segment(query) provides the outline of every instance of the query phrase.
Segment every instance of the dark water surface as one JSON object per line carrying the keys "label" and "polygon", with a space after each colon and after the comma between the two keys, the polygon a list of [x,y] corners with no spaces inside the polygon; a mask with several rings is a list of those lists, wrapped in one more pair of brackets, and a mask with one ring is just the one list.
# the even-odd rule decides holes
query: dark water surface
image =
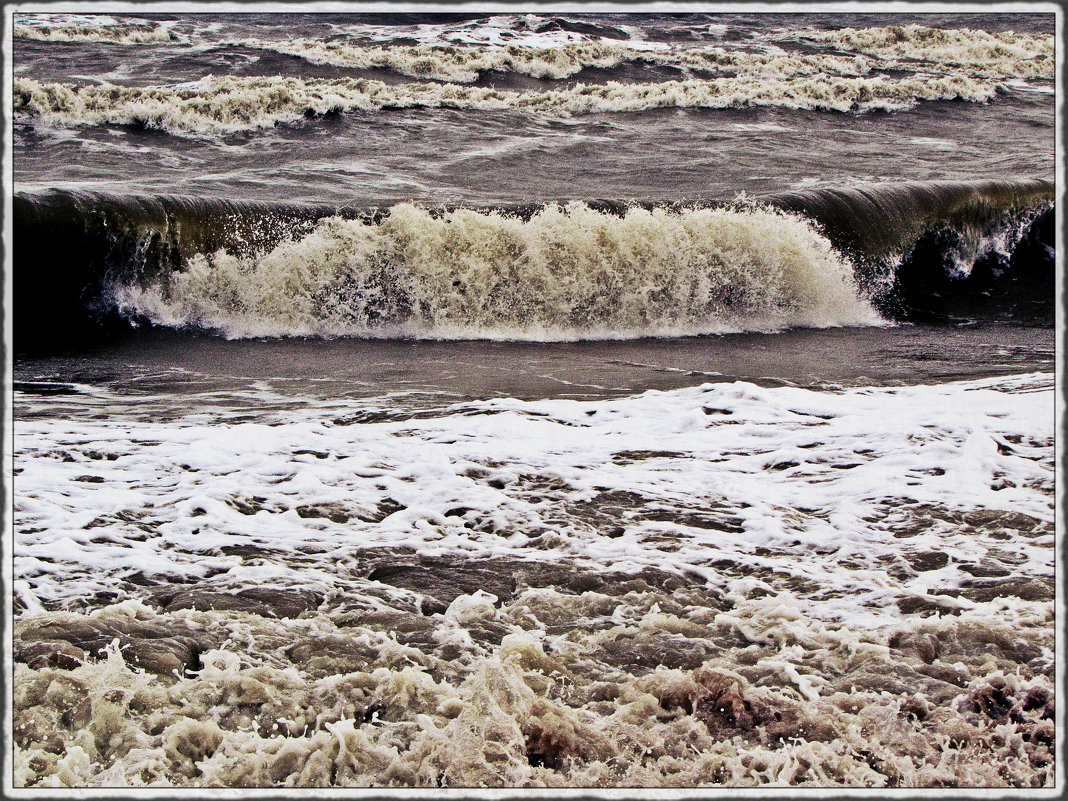
{"label": "dark water surface", "polygon": [[211,336],[155,330],[133,335],[118,343],[46,359],[23,359],[15,367],[16,390],[47,392],[53,381],[103,385],[114,391],[190,398],[212,386],[224,391],[265,384],[283,395],[358,399],[398,393],[424,392],[459,401],[506,396],[529,400],[563,397],[594,400],[714,382],[748,381],[763,385],[819,388],[935,382],[1054,370],[1055,338],[1049,328],[973,323],[953,327],[910,324],[860,328],[812,329],[685,338],[547,343],[469,341],[272,339],[225,341]]}

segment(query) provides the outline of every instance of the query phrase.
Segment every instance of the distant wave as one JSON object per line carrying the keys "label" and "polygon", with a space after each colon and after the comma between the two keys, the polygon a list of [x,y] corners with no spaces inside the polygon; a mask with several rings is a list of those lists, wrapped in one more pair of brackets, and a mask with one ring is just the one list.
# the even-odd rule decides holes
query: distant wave
{"label": "distant wave", "polygon": [[626,63],[645,63],[703,73],[771,76],[780,78],[821,74],[863,76],[878,68],[915,72],[929,70],[992,78],[1054,78],[1054,37],[1007,33],[995,34],[973,30],[947,30],[912,26],[831,31],[808,31],[789,35],[792,39],[815,42],[861,55],[807,54],[792,52],[758,52],[720,47],[681,47],[655,43],[595,41],[571,42],[552,47],[505,45],[485,47],[440,44],[408,46],[368,46],[338,41],[248,39],[231,43],[297,56],[314,63],[357,68],[386,68],[404,75],[453,82],[472,82],[485,72],[512,72],[540,78],[563,79],[589,68],[610,69]]}
{"label": "distant wave", "polygon": [[763,77],[741,77],[628,84],[579,85],[552,91],[518,92],[446,84],[416,83],[393,85],[366,79],[334,80],[319,79],[210,77],[191,84],[157,87],[81,86],[16,78],[14,82],[14,112],[17,119],[61,126],[104,125],[135,125],[178,133],[213,133],[252,130],[330,113],[398,108],[445,108],[479,110],[514,110],[558,116],[604,112],[633,112],[666,107],[720,108],[754,106],[775,106],[793,109],[850,112],[906,110],[921,101],[958,99],[982,103],[994,98],[998,85],[961,76],[892,78],[818,76],[772,81]]}
{"label": "distant wave", "polygon": [[[917,25],[772,32],[762,34],[750,45],[757,50],[608,39],[594,31],[585,33],[566,31],[531,32],[520,25],[522,37],[504,38],[511,31],[492,26],[470,31],[452,31],[455,41],[433,37],[416,44],[367,44],[352,38],[321,40],[303,38],[272,40],[253,38],[217,42],[218,46],[243,46],[296,56],[313,63],[344,67],[389,69],[403,75],[468,84],[487,72],[514,73],[547,79],[565,79],[588,68],[611,69],[625,63],[645,63],[703,73],[786,77],[818,74],[865,75],[873,69],[890,69],[914,72],[933,71],[987,78],[1053,78],[1055,73],[1055,36],[969,29],[944,29]],[[105,17],[94,24],[66,21],[60,24],[14,24],[14,38],[59,42],[91,42],[152,45],[176,42],[179,37],[165,25],[117,22]],[[842,52],[835,54],[808,54],[783,51],[774,45],[793,42],[814,43]],[[193,36],[200,45],[212,43],[211,37]]]}
{"label": "distant wave", "polygon": [[547,79],[564,79],[589,68],[610,69],[626,63],[644,63],[718,75],[748,75],[779,78],[824,74],[854,76],[866,75],[872,67],[872,59],[828,55],[787,53],[758,53],[720,48],[681,49],[606,42],[567,43],[556,47],[522,47],[513,45],[490,47],[435,45],[403,46],[363,46],[334,41],[324,42],[304,39],[276,41],[248,39],[231,43],[300,57],[313,63],[344,67],[388,69],[407,76],[461,83],[473,82],[486,72],[514,73]]}
{"label": "distant wave", "polygon": [[157,44],[177,41],[175,36],[166,26],[146,24],[92,24],[30,25],[14,24],[12,33],[14,38],[40,41],[63,42],[89,42],[131,44]]}
{"label": "distant wave", "polygon": [[1053,78],[1055,73],[1055,37],[1011,32],[991,32],[967,29],[943,29],[914,25],[908,25],[826,31],[810,30],[790,34],[790,38],[821,43],[841,50],[865,54],[885,60],[898,59],[895,65],[909,69],[938,66],[967,71],[972,74],[994,77],[1034,77]]}

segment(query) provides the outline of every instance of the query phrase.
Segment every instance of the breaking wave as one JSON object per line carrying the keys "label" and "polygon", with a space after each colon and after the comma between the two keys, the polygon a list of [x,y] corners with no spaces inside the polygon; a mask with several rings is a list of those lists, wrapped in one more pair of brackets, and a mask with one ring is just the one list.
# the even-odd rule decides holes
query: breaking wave
{"label": "breaking wave", "polygon": [[725,206],[664,205],[601,201],[478,209],[426,209],[407,202],[378,210],[163,197],[123,198],[107,195],[57,192],[14,197],[15,231],[20,242],[53,269],[19,279],[16,301],[20,308],[49,308],[48,324],[20,315],[18,341],[25,343],[68,339],[79,326],[116,325],[128,331],[125,315],[149,324],[217,330],[230,337],[301,335],[459,338],[584,339],[872,324],[933,314],[1051,314],[1053,267],[1053,187],[1048,181],[1018,181],[901,184],[787,193]]}
{"label": "breaking wave", "polygon": [[865,54],[885,60],[899,59],[898,65],[910,69],[941,66],[992,77],[1032,77],[1053,78],[1055,73],[1055,37],[1011,32],[992,32],[968,29],[947,30],[916,25],[856,29],[846,28],[830,31],[809,30],[793,35],[798,39],[829,45],[840,50]]}
{"label": "breaking wave", "polygon": [[60,42],[88,42],[130,44],[153,44],[170,43],[177,40],[175,35],[165,26],[148,24],[97,24],[26,25],[22,24],[15,24],[12,31],[14,38],[39,41]]}
{"label": "breaking wave", "polygon": [[410,204],[399,204],[377,225],[335,217],[322,220],[311,233],[261,255],[243,258],[222,252],[194,257],[185,269],[150,287],[123,286],[114,293],[120,308],[167,326],[195,326],[218,330],[230,337],[301,335],[385,335],[554,339],[561,338],[682,334],[727,330],[878,323],[881,319],[857,293],[852,270],[804,220],[773,210],[696,209],[680,211],[632,208],[621,217],[578,204],[545,207],[526,220],[490,211],[458,210],[438,216]]}
{"label": "breaking wave", "polygon": [[659,108],[777,106],[791,109],[848,112],[907,110],[921,101],[961,99],[976,103],[992,100],[999,85],[962,76],[891,78],[881,77],[838,77],[821,75],[781,80],[752,76],[630,84],[578,85],[551,91],[521,92],[447,84],[413,83],[393,85],[369,79],[330,80],[325,79],[209,77],[190,84],[156,87],[80,86],[18,78],[14,81],[14,111],[16,118],[58,126],[135,125],[177,133],[214,133],[253,130],[332,113],[393,108],[445,108],[497,111],[510,109],[559,116],[607,112],[635,112]]}

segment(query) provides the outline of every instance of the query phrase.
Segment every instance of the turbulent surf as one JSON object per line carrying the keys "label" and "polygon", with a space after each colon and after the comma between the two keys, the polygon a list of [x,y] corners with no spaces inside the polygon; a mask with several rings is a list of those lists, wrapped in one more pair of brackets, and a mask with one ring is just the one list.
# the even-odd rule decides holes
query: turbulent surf
{"label": "turbulent surf", "polygon": [[622,787],[1057,787],[1055,522],[1055,14],[184,14],[13,13],[13,254],[12,777],[14,787]]}

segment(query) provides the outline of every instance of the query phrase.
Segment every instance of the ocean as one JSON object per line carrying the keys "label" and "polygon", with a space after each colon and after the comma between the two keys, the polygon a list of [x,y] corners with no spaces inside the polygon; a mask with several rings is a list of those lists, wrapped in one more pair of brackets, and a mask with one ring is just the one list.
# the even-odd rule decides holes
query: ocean
{"label": "ocean", "polygon": [[12,782],[17,787],[726,788],[771,786],[1056,788],[1055,397],[1056,354],[1055,11],[941,13],[148,13],[8,13],[12,65],[12,651]]}

